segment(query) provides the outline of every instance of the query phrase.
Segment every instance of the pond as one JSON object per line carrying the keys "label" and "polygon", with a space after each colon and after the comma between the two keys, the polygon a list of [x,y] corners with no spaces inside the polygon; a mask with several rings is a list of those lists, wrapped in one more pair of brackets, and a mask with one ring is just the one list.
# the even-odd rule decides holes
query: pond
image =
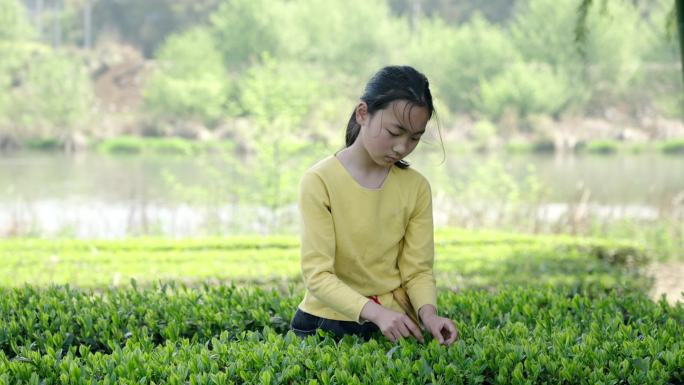
{"label": "pond", "polygon": [[[216,155],[195,157],[160,156],[115,156],[89,153],[73,156],[43,153],[22,153],[0,157],[0,235],[66,236],[84,238],[113,238],[137,235],[191,236],[195,235],[288,232],[296,232],[298,220],[295,202],[299,176],[309,165],[328,154],[319,150],[313,153],[297,154],[275,162],[254,157],[247,159]],[[444,162],[442,151],[418,150],[411,157],[412,166],[428,177],[432,185],[436,226],[461,225],[469,218],[476,224],[495,224],[502,220],[515,221],[515,215],[532,217],[540,221],[558,221],[571,210],[580,208],[599,218],[618,218],[654,219],[684,199],[684,157],[657,154],[581,155],[560,157],[550,154],[485,155],[448,150]]]}

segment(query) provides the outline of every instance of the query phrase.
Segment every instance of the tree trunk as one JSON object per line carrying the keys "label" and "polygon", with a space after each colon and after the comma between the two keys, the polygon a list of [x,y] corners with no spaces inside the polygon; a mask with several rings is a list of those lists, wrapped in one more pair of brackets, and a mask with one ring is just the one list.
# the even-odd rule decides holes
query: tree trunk
{"label": "tree trunk", "polygon": [[84,49],[90,49],[92,46],[92,0],[86,0],[83,9],[83,19],[84,39],[83,43]]}
{"label": "tree trunk", "polygon": [[421,4],[421,0],[413,0],[411,6],[412,7],[411,14],[411,31],[414,35],[418,33],[420,28]]}
{"label": "tree trunk", "polygon": [[37,30],[39,38],[40,39],[44,38],[43,37],[43,18],[42,20],[44,5],[43,0],[36,0],[36,18]]}
{"label": "tree trunk", "polygon": [[62,30],[61,21],[63,10],[63,0],[56,0],[53,6],[53,47],[57,48],[61,46],[62,40]]}
{"label": "tree trunk", "polygon": [[678,31],[680,46],[680,50],[682,71],[683,79],[684,77],[684,0],[675,0],[676,12]]}

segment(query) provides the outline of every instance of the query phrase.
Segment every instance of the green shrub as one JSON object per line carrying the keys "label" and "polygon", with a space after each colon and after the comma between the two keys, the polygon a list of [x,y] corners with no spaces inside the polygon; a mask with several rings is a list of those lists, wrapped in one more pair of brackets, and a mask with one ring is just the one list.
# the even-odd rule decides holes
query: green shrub
{"label": "green shrub", "polygon": [[45,151],[51,151],[58,150],[61,145],[59,141],[55,138],[30,138],[23,142],[24,147],[30,150]]}
{"label": "green shrub", "polygon": [[549,139],[544,139],[546,140],[538,140],[533,143],[533,151],[536,153],[546,153],[555,152],[555,145],[553,141]]}
{"label": "green shrub", "polygon": [[191,155],[197,152],[199,147],[194,142],[179,138],[158,138],[156,139],[148,139],[147,146],[150,152],[158,154],[181,155]]}
{"label": "green shrub", "polygon": [[123,136],[119,137],[105,140],[98,145],[98,151],[105,153],[114,154],[138,154],[143,152],[143,144],[141,139],[134,137]]}
{"label": "green shrub", "polygon": [[632,142],[634,143],[628,143],[624,145],[627,152],[633,154],[640,154],[653,151],[653,146],[648,143],[636,142]]}
{"label": "green shrub", "polygon": [[528,154],[534,151],[534,143],[516,141],[512,141],[505,144],[504,149],[507,153],[516,154]]}
{"label": "green shrub", "polygon": [[478,149],[487,149],[496,136],[497,134],[497,127],[490,121],[485,119],[475,122],[471,131],[470,135],[472,139],[475,143]]}
{"label": "green shrub", "polygon": [[128,137],[124,136],[105,140],[98,145],[98,151],[110,154],[144,154],[181,155],[193,155],[202,149],[202,145],[185,139],[172,137],[168,138],[150,138]]}
{"label": "green shrub", "polygon": [[660,150],[664,153],[669,154],[684,154],[684,139],[677,139],[675,140],[671,140],[664,143],[660,146]]}
{"label": "green shrub", "polygon": [[620,145],[618,142],[610,140],[595,140],[588,143],[581,150],[588,153],[597,154],[602,154],[604,155],[613,154],[619,151]]}

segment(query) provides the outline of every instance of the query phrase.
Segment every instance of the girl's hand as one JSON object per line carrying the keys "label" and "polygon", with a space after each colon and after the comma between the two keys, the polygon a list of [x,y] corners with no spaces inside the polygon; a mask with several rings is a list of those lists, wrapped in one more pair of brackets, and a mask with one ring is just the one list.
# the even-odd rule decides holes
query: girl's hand
{"label": "girl's hand", "polygon": [[368,320],[377,325],[384,336],[393,342],[397,342],[400,338],[412,336],[422,343],[425,341],[421,331],[406,314],[394,311],[369,300],[363,307],[359,318],[363,320]]}
{"label": "girl's hand", "polygon": [[425,342],[421,331],[406,314],[400,313],[383,307],[383,308],[377,315],[373,321],[388,339],[393,342],[397,342],[400,338],[412,336],[416,338],[421,343]]}
{"label": "girl's hand", "polygon": [[431,333],[433,337],[439,341],[439,343],[447,346],[453,343],[458,337],[458,332],[452,320],[432,314],[427,314],[422,317],[422,321],[427,330]]}

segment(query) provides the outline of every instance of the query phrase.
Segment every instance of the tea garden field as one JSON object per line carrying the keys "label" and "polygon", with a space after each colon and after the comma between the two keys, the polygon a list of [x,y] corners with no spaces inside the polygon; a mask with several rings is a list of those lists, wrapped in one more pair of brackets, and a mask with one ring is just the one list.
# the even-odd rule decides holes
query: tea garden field
{"label": "tea garden field", "polygon": [[368,342],[350,335],[337,342],[324,332],[302,340],[287,329],[304,289],[299,274],[299,242],[295,236],[207,238],[182,240],[141,238],[111,241],[8,239],[0,244],[0,384],[401,384],[683,384],[684,376],[684,306],[663,300],[653,301],[646,294],[652,283],[643,270],[653,255],[638,245],[625,241],[443,229],[436,233],[435,271],[439,289],[438,306],[440,314],[454,320],[461,338],[449,346],[440,345],[425,332],[426,344],[407,338],[394,345],[379,334]]}

